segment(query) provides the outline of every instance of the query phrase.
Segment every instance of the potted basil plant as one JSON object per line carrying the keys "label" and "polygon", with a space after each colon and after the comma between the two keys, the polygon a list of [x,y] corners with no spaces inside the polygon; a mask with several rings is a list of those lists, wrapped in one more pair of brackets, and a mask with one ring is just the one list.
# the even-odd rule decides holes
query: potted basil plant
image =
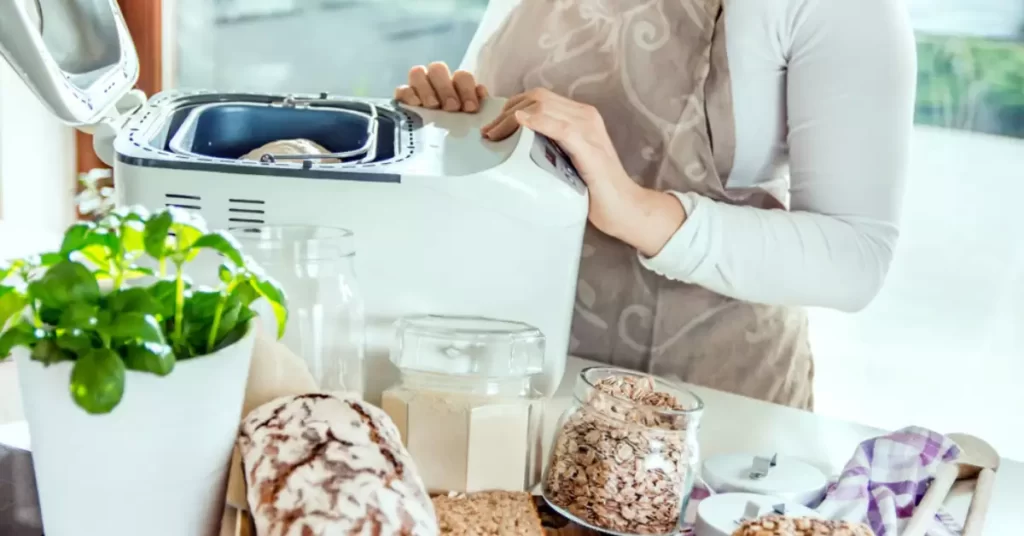
{"label": "potted basil plant", "polygon": [[[28,424],[45,533],[49,536],[207,535],[217,533],[223,504],[227,472],[239,422],[254,339],[254,301],[265,299],[273,310],[280,338],[288,316],[284,292],[244,255],[229,234],[207,231],[201,219],[174,208],[149,215],[143,208],[115,209],[97,222],[79,222],[66,230],[60,251],[18,260],[0,268],[0,359],[11,354],[17,362],[23,403]],[[187,275],[204,249],[221,256],[218,287],[202,288],[192,285]]]}

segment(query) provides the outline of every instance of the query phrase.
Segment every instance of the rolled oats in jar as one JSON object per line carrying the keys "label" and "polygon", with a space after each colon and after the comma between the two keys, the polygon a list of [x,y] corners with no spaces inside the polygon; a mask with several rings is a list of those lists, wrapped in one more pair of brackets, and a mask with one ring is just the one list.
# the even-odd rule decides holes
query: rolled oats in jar
{"label": "rolled oats in jar", "polygon": [[680,529],[699,463],[697,431],[703,403],[695,394],[654,376],[608,367],[592,367],[582,371],[576,383],[573,403],[560,420],[543,481],[543,493],[546,500],[564,515],[584,525],[606,532],[628,535],[660,535],[674,533]]}

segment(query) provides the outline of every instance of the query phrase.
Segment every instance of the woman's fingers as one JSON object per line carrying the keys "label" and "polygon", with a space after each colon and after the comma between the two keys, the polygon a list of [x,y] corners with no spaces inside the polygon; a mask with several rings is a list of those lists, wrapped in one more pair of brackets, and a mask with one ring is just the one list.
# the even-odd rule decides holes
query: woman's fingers
{"label": "woman's fingers", "polygon": [[459,96],[454,86],[451,73],[447,65],[442,62],[434,62],[429,65],[427,70],[429,80],[438,97],[441,107],[446,111],[453,112],[461,109],[461,104]]}
{"label": "woman's fingers", "polygon": [[571,151],[571,145],[573,145],[573,136],[568,135],[570,128],[570,123],[564,119],[556,116],[541,113],[537,113],[537,108],[532,106],[521,110],[517,110],[514,114],[516,121],[523,126],[548,137],[557,142],[561,143],[566,149]]}
{"label": "woman's fingers", "polygon": [[428,77],[428,72],[425,66],[420,65],[412,68],[409,73],[409,85],[415,92],[418,99],[423,107],[434,109],[440,107],[440,100],[431,83]]}
{"label": "woman's fingers", "polygon": [[410,106],[421,106],[422,104],[414,89],[408,85],[403,85],[396,88],[394,100]]}
{"label": "woman's fingers", "polygon": [[452,76],[452,82],[460,101],[462,111],[472,113],[477,112],[480,108],[480,99],[477,93],[478,86],[475,79],[472,74],[466,71],[461,70],[455,72]]}
{"label": "woman's fingers", "polygon": [[529,100],[519,100],[515,105],[502,111],[495,120],[484,126],[481,130],[482,134],[487,138],[493,141],[502,140],[513,134],[519,127],[519,123],[515,116],[515,112],[537,104]]}
{"label": "woman's fingers", "polygon": [[435,62],[427,66],[420,65],[412,68],[408,75],[408,84],[396,88],[395,99],[404,104],[432,109],[441,109],[451,112],[463,111],[473,113],[480,110],[482,100],[489,96],[486,88],[476,82],[475,77],[469,72],[460,70],[452,74],[444,62]]}

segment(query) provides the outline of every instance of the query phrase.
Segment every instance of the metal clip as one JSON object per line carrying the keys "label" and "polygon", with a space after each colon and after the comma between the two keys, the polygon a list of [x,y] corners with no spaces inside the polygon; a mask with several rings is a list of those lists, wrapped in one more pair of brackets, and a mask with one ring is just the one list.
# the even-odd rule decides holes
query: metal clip
{"label": "metal clip", "polygon": [[[317,104],[337,104],[336,100],[328,99],[328,93],[322,91],[317,98],[300,97],[293,95],[287,95],[280,99],[270,103],[272,107],[295,108],[308,108],[312,105]],[[368,103],[367,105],[373,106]]]}
{"label": "metal clip", "polygon": [[777,454],[773,454],[771,458],[760,457],[760,456],[754,458],[753,464],[750,472],[748,476],[752,479],[757,480],[761,479],[767,476],[773,467],[774,468],[777,464]]}

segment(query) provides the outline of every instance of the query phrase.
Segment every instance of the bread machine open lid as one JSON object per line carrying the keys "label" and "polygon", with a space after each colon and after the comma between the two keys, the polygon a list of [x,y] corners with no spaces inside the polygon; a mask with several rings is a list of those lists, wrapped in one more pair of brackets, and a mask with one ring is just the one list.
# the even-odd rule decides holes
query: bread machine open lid
{"label": "bread machine open lid", "polygon": [[131,100],[138,104],[141,93],[132,90],[138,78],[139,64],[136,50],[116,0],[2,0],[0,4],[0,53],[43,103],[63,122],[87,130],[94,125],[119,116],[130,109],[120,102],[131,93],[135,93]]}

